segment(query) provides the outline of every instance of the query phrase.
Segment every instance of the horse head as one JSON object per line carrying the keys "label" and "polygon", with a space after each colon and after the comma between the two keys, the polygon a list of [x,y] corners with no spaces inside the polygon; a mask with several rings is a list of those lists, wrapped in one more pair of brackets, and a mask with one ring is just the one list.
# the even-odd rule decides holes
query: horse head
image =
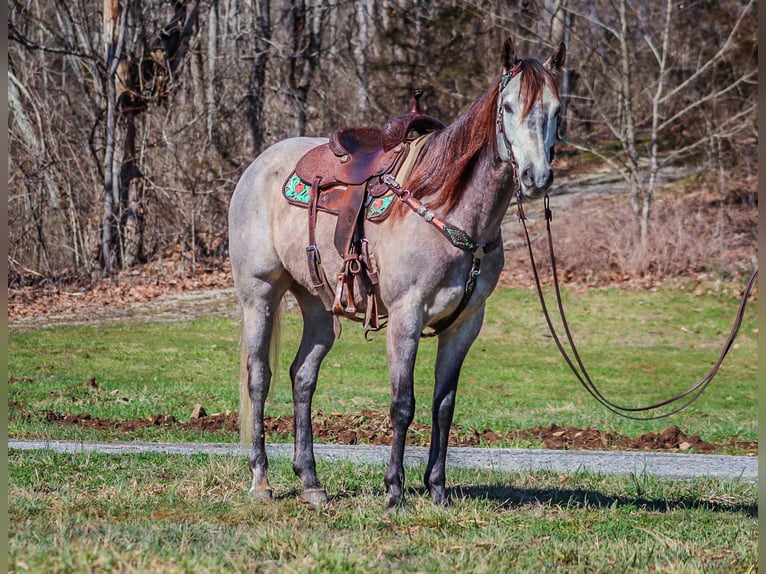
{"label": "horse head", "polygon": [[498,89],[496,135],[498,152],[501,160],[513,162],[522,194],[527,197],[539,197],[549,190],[553,181],[553,174],[550,164],[553,158],[559,118],[560,102],[556,78],[563,68],[566,52],[564,43],[544,64],[535,59],[516,59],[512,43],[509,37],[503,47],[502,56],[503,72]]}

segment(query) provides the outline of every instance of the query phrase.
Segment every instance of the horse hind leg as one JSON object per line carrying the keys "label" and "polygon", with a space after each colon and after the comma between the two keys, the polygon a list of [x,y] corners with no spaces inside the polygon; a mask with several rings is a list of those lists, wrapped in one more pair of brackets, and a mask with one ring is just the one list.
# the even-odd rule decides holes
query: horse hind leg
{"label": "horse hind leg", "polygon": [[317,476],[313,445],[313,434],[311,418],[311,408],[321,363],[333,345],[335,338],[331,316],[316,296],[310,294],[303,288],[296,285],[292,290],[300,306],[304,324],[300,346],[290,369],[294,408],[294,430],[295,434],[293,468],[296,474],[301,480],[303,489],[300,498],[305,502],[315,505],[320,505],[327,501],[327,496]]}
{"label": "horse hind leg", "polygon": [[270,386],[272,373],[270,365],[270,357],[275,328],[278,318],[279,303],[282,294],[267,288],[265,296],[254,296],[254,289],[247,298],[242,298],[243,318],[243,360],[246,370],[241,385],[246,386],[241,391],[240,425],[242,434],[247,437],[248,413],[252,418],[252,433],[249,457],[249,466],[253,474],[253,479],[250,494],[251,498],[270,499],[273,493],[267,477],[268,467],[268,460],[265,448],[264,407]]}

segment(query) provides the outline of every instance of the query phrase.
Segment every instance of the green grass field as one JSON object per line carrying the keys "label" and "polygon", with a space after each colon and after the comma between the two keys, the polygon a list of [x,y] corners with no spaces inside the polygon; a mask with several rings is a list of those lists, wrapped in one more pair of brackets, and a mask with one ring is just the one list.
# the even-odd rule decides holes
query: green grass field
{"label": "green grass field", "polygon": [[[9,454],[9,572],[629,572],[756,572],[758,485],[705,479],[672,482],[641,475],[614,477],[589,474],[523,473],[450,469],[447,478],[454,505],[446,509],[433,507],[421,484],[422,468],[408,469],[408,511],[384,514],[383,466],[319,461],[318,470],[332,500],[320,510],[304,506],[296,498],[299,486],[288,459],[271,460],[271,480],[277,499],[265,504],[248,499],[249,474],[245,457],[219,456],[61,454],[12,450]],[[130,435],[115,431],[97,432],[50,421],[46,413],[84,413],[113,420],[169,414],[185,422],[197,402],[211,413],[237,410],[238,324],[228,318],[174,323],[129,322],[89,327],[61,327],[9,333],[9,431],[11,437],[170,441],[238,441],[233,432],[201,433],[155,426]],[[549,338],[533,291],[501,289],[490,299],[485,327],[464,365],[455,422],[466,428],[507,430],[552,423],[616,431],[629,436],[674,425],[713,442],[757,439],[757,325],[752,307],[724,367],[701,399],[681,415],[655,422],[623,421],[596,404],[575,381]],[[730,297],[657,291],[640,293],[607,290],[565,294],[572,327],[589,370],[607,395],[630,405],[659,400],[684,388],[709,370],[730,327],[737,302]],[[383,333],[365,343],[360,330],[349,324],[323,367],[314,407],[328,413],[388,409],[389,392]],[[272,388],[266,414],[290,415],[291,404],[287,366],[300,334],[300,318],[289,313],[284,316],[280,377]],[[435,343],[425,340],[416,367],[417,419],[427,424]]]}
{"label": "green grass field", "polygon": [[393,513],[383,513],[383,466],[320,462],[318,468],[331,498],[328,505],[316,510],[297,501],[298,483],[286,458],[271,462],[272,485],[278,497],[269,503],[251,501],[246,494],[247,470],[243,457],[67,454],[11,451],[9,463],[10,572],[381,572],[752,572],[757,548],[757,486],[705,480],[669,482],[642,476],[615,478],[579,473],[562,476],[550,473],[514,474],[453,469],[449,476],[454,504],[448,508],[435,508],[419,486],[409,489],[409,510]]}
{"label": "green grass field", "polygon": [[[136,321],[101,326],[52,328],[9,333],[9,393],[11,437],[100,438],[156,440],[237,440],[232,434],[169,433],[165,428],[145,429],[136,436],[93,432],[49,422],[46,412],[73,414],[86,412],[102,419],[130,419],[165,413],[185,422],[198,402],[210,413],[238,410],[239,325],[226,317],[178,323],[144,323]],[[754,306],[750,308],[735,345],[713,383],[691,408],[668,419],[645,423],[623,420],[597,404],[576,381],[550,338],[533,291],[500,289],[490,298],[484,329],[464,362],[454,422],[467,429],[504,431],[554,423],[563,426],[594,427],[631,436],[675,425],[708,441],[757,440],[757,329]],[[591,376],[612,400],[634,406],[662,400],[688,387],[707,372],[717,357],[738,303],[730,297],[667,292],[594,291],[564,293],[572,330]],[[323,365],[314,406],[325,413],[355,413],[366,408],[387,412],[390,395],[383,332],[366,342],[359,327],[349,323]],[[300,337],[301,321],[296,313],[283,316],[280,368],[268,400],[267,416],[291,415],[292,403],[287,369]],[[422,340],[416,368],[416,420],[429,424],[436,341]]]}

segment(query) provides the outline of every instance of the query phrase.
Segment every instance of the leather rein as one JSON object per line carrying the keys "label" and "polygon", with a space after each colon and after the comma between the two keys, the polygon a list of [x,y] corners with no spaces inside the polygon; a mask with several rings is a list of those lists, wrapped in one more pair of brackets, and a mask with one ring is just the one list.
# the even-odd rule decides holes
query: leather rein
{"label": "leather rein", "polygon": [[[575,346],[563,308],[556,266],[551,229],[552,214],[549,202],[549,196],[545,195],[544,204],[548,243],[550,255],[554,286],[559,314],[574,360],[567,353],[553,325],[546,305],[526,223],[526,218],[522,205],[522,195],[520,190],[517,194],[518,217],[523,226],[538,295],[548,327],[559,350],[569,367],[586,390],[600,403],[609,410],[622,417],[634,420],[656,420],[676,414],[692,404],[701,394],[717,373],[732,345],[742,323],[747,301],[758,274],[757,267],[752,274],[743,293],[733,325],[717,361],[706,375],[686,390],[670,398],[650,405],[638,407],[627,407],[614,403],[603,396],[590,377]],[[655,415],[641,416],[634,413],[643,413],[685,401],[668,412]]]}

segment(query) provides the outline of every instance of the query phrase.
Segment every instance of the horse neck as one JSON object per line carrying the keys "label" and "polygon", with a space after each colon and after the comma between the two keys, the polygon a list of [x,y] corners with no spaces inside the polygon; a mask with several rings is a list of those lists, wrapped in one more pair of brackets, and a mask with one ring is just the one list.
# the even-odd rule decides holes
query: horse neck
{"label": "horse neck", "polygon": [[469,234],[474,240],[480,243],[490,242],[498,236],[500,226],[510,203],[513,194],[514,172],[512,165],[499,159],[493,144],[484,147],[472,164],[470,172],[464,179],[465,187],[457,203],[446,217],[450,223],[459,227]]}

